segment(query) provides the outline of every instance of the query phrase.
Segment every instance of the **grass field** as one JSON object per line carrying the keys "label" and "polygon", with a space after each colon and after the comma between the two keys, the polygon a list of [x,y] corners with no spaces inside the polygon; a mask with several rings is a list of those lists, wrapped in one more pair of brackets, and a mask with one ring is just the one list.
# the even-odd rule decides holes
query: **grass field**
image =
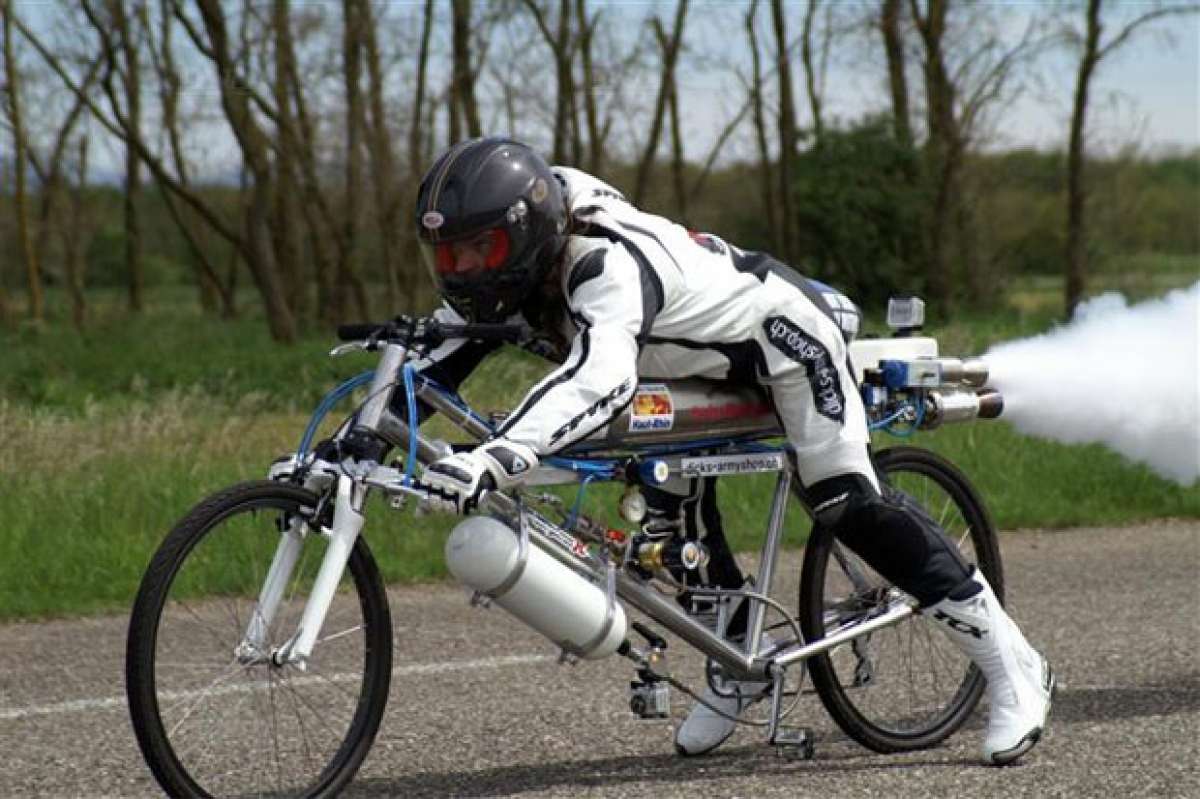
{"label": "grass field", "polygon": [[[97,321],[82,335],[61,324],[0,334],[0,516],[6,523],[0,542],[0,618],[28,618],[127,608],[150,554],[172,524],[206,494],[238,480],[261,477],[275,455],[293,449],[313,404],[337,381],[371,366],[370,357],[327,358],[331,337],[315,333],[291,348],[272,345],[259,319],[215,323],[190,310],[191,295],[164,291],[149,313],[131,321],[112,304],[99,303]],[[1100,447],[1070,447],[1022,437],[1003,422],[982,422],[919,435],[910,442],[937,449],[959,465],[977,483],[1001,528],[1112,524],[1157,517],[1200,517],[1200,492],[1174,485]],[[444,575],[440,547],[453,519],[389,512],[380,504],[371,515],[367,534],[389,580],[423,580]],[[1039,333],[1054,319],[1055,288],[1032,284],[1015,293],[1016,301],[995,314],[938,326],[943,353],[981,352],[989,343]],[[480,408],[503,409],[546,368],[530,356],[511,352],[491,360],[467,383],[465,395]],[[723,483],[722,502],[731,539],[737,549],[757,548],[771,493],[766,478],[741,478]],[[617,520],[612,491],[596,490],[588,507],[615,524]],[[1196,277],[1183,274],[1174,281],[1179,286]]]}

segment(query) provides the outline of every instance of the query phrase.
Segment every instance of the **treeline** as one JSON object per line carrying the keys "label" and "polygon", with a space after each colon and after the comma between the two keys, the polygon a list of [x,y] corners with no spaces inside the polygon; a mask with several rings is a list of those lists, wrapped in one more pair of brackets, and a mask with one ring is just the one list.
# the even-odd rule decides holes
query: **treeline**
{"label": "treeline", "polygon": [[[911,188],[858,153],[848,159],[838,150],[827,159],[801,158],[798,181],[804,253],[796,264],[814,276],[843,287],[865,301],[883,300],[890,292],[920,290],[922,278],[918,266],[899,260],[897,242],[913,232]],[[1200,153],[1152,158],[1127,156],[1093,160],[1095,230],[1090,242],[1098,273],[1128,256],[1150,253],[1200,257]],[[1066,208],[1063,202],[1064,153],[1018,150],[974,155],[966,168],[972,180],[980,185],[980,212],[988,221],[988,235],[979,242],[992,279],[998,284],[1012,277],[1026,274],[1062,275]],[[686,221],[695,228],[716,232],[746,248],[771,250],[771,235],[757,191],[754,165],[736,164],[711,171],[706,179],[710,188],[687,208]],[[116,291],[127,286],[122,188],[94,184],[81,194],[77,233],[82,256],[80,275],[87,286]],[[194,254],[158,194],[143,194],[138,201],[145,287],[192,286],[202,307],[216,313],[215,299],[200,290]],[[204,245],[228,286],[247,286],[249,278],[236,250],[213,236]],[[61,238],[48,240],[42,264],[45,285],[68,289],[70,251]],[[379,240],[368,236],[362,243],[363,278],[373,294],[380,295],[386,282]],[[652,186],[644,202],[650,210],[681,217],[669,185]],[[0,198],[0,238],[6,253],[16,252],[11,196]],[[201,189],[215,206],[233,209],[239,204],[236,186],[209,186]],[[637,167],[620,163],[607,166],[604,177],[619,185],[628,185]],[[877,122],[834,135],[871,141],[879,135]],[[19,272],[6,270],[3,286],[16,295],[24,288]],[[430,286],[424,286],[415,303],[434,303]],[[695,180],[702,167],[685,163],[685,176]],[[381,295],[372,304],[379,314],[390,312]]]}
{"label": "treeline", "polygon": [[[1195,158],[1097,160],[1086,148],[1090,85],[1110,54],[1153,25],[1196,11],[1195,4],[1119,4],[1106,0],[1009,8],[960,0],[764,1],[694,6],[687,0],[644,6],[585,0],[445,0],[403,5],[360,0],[316,4],[277,0],[88,0],[51,6],[2,0],[5,119],[11,155],[0,174],[6,257],[0,263],[0,324],[46,319],[44,288],[51,281],[66,286],[75,325],[87,324],[89,286],[120,283],[135,314],[154,281],[191,282],[202,307],[219,317],[239,314],[240,289],[250,285],[273,337],[290,342],[303,325],[426,309],[432,298],[414,246],[411,221],[416,182],[436,151],[465,137],[504,131],[541,147],[553,162],[579,166],[618,184],[639,204],[772,252],[871,301],[896,288],[921,291],[941,307],[991,301],[1008,273],[1032,270],[1063,272],[1067,313],[1081,300],[1097,254],[1148,249],[1195,252]],[[985,154],[996,126],[1025,84],[1066,61],[1075,73],[1063,154]],[[850,123],[831,116],[827,85],[847,71],[874,71],[885,91],[874,114]],[[727,75],[739,88],[719,110],[710,95],[686,100],[683,88],[696,76]],[[96,153],[119,156],[120,188],[96,186]],[[704,132],[689,120],[687,102],[703,103]],[[708,151],[685,158],[684,143],[699,140]]]}

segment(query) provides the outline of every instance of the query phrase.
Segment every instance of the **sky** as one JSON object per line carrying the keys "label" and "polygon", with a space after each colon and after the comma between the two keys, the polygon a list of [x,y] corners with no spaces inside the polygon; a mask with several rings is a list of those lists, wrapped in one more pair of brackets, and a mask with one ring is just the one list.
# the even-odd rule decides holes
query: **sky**
{"label": "sky", "polygon": [[[1200,148],[1200,14],[1151,23],[1101,63],[1092,83],[1088,148],[1092,154],[1111,153],[1133,146],[1146,156]],[[745,91],[729,67],[749,73],[749,51],[742,26],[743,5],[713,0],[693,0],[688,20],[687,48],[679,72],[686,158],[703,161],[724,126],[745,102]],[[1027,147],[1064,148],[1077,59],[1060,48],[1041,58],[1019,94],[992,122],[981,146],[996,149]],[[868,47],[845,44],[831,54],[825,93],[826,119],[853,120],[890,107],[877,37],[871,37]],[[196,151],[206,153],[204,171],[225,177],[237,173],[237,148],[221,118],[216,86],[207,86],[210,67],[200,63],[193,100],[202,104],[212,121],[193,130]],[[676,1],[590,0],[589,8],[602,10],[619,35],[646,35],[645,16],[656,12],[669,23]],[[1041,3],[997,0],[986,4],[1002,33],[1019,35]],[[114,141],[96,142],[92,174],[118,179],[123,149]],[[1138,0],[1106,0],[1107,39],[1125,21],[1150,7]],[[722,161],[757,158],[752,127],[746,122],[722,152]],[[550,87],[553,80],[548,59],[534,47],[521,68],[532,71]],[[18,0],[18,6],[37,28],[56,6],[36,0]],[[648,71],[640,84],[631,89],[643,106],[653,105],[657,77]],[[617,129],[616,138],[635,143],[644,137],[644,115]],[[793,61],[800,125],[810,124],[803,93],[799,58]],[[765,63],[769,63],[770,28],[764,3],[760,8],[760,33]],[[418,7],[408,2],[385,3],[389,14],[399,24]],[[789,36],[794,39],[799,32],[804,3],[789,4]],[[914,64],[909,88],[914,104],[920,100],[921,83]],[[330,18],[338,18],[338,3],[327,3]],[[432,72],[435,81],[446,71],[440,67]],[[839,10],[855,7],[837,0]]]}
{"label": "sky", "polygon": [[[1089,153],[1111,153],[1133,145],[1146,155],[1200,148],[1200,13],[1150,22],[1102,61],[1092,79],[1088,119]],[[1078,62],[1077,55],[1058,49],[1042,57],[1010,107],[992,123],[992,134],[983,146],[995,149],[1030,147],[1041,149],[1065,148]],[[826,114],[851,120],[890,106],[881,62],[864,62],[860,53],[832,56],[826,95]],[[733,79],[715,74],[708,76],[684,76],[681,89],[691,122],[699,133],[714,126],[711,118],[729,119],[740,106],[744,92]],[[1101,42],[1107,42],[1124,22],[1143,13],[1149,4],[1135,0],[1108,0],[1107,23]],[[1003,25],[1016,33],[1023,29],[1036,2],[991,2]],[[703,47],[720,50],[727,25],[705,33]],[[810,121],[802,95],[796,97],[801,126]],[[910,78],[910,98],[919,100],[921,85],[916,76]],[[801,80],[800,65],[794,62],[794,82]],[[720,97],[720,111],[714,109],[713,97]],[[754,146],[746,140],[739,145],[743,151]],[[699,136],[692,140],[693,150],[700,149]]]}

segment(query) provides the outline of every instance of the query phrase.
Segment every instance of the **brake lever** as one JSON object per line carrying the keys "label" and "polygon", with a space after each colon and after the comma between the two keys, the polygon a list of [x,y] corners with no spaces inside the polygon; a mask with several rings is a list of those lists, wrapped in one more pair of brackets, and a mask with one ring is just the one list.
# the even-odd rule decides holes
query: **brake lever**
{"label": "brake lever", "polygon": [[372,348],[368,341],[355,341],[338,345],[328,352],[330,357],[337,357],[357,351],[370,351]]}

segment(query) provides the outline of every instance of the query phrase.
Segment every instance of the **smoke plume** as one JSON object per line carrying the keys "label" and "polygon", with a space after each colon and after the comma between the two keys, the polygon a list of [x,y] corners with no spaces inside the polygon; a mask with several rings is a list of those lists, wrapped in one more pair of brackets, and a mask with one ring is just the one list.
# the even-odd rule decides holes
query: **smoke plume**
{"label": "smoke plume", "polygon": [[1200,286],[1199,282],[1187,289],[1173,291],[1164,297],[1129,306],[1119,293],[1103,294],[1080,306],[1073,322],[1034,337],[998,345],[983,356],[990,366],[990,384],[1002,392],[1005,402],[1004,417],[1023,433],[1069,443],[1101,443],[1131,459],[1148,465],[1154,472],[1186,486],[1200,480]]}

